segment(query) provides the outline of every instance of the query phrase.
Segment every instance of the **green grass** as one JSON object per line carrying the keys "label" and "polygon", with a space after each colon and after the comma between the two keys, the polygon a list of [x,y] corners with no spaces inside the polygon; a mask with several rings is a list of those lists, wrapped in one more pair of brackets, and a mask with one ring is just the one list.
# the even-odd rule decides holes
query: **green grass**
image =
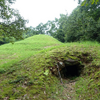
{"label": "green grass", "polygon": [[[100,44],[96,42],[88,42],[90,41],[85,42],[77,43],[79,42],[69,43],[62,43],[51,37],[46,35],[37,35],[32,37],[31,37],[21,41],[17,42],[13,45],[11,44],[7,44],[0,46],[0,96],[0,100],[4,100],[7,98],[10,100],[17,100],[15,99],[28,100],[67,100],[68,96],[72,98],[70,99],[73,100],[99,100],[100,96],[100,48]],[[69,56],[74,59],[78,58],[82,61],[80,62],[85,65],[84,69],[80,76],[76,78],[77,77],[73,77],[69,79],[65,79],[63,80],[64,84],[62,85],[60,82],[59,78],[53,75],[49,69],[51,68],[55,68],[56,65],[58,61],[63,61],[63,59],[67,59],[68,55]],[[70,81],[76,81],[73,92],[70,92]],[[83,56],[87,54],[89,55],[85,56]],[[68,95],[67,97],[66,95],[67,93]]]}
{"label": "green grass", "polygon": [[17,62],[22,60],[23,59],[27,58],[36,54],[41,50],[43,50],[47,48],[49,48],[53,46],[57,46],[62,44],[63,43],[59,42],[55,39],[49,36],[45,35],[46,36],[42,35],[36,35],[36,36],[28,38],[24,40],[17,42],[16,42],[13,44],[11,44],[11,43],[0,46],[0,68],[5,68],[5,66],[7,70],[7,67],[11,66],[15,63],[17,63]]}

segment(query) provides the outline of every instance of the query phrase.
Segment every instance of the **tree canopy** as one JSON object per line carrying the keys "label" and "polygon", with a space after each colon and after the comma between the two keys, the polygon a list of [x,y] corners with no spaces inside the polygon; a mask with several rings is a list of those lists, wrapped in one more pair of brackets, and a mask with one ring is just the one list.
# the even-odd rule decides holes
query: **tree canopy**
{"label": "tree canopy", "polygon": [[5,38],[3,37],[7,37],[12,38],[13,37],[17,39],[18,41],[18,39],[22,39],[22,35],[23,31],[25,31],[26,28],[25,25],[27,21],[25,20],[24,19],[19,13],[18,11],[13,9],[13,8],[10,7],[11,5],[12,4],[16,1],[14,0],[0,0],[0,39]]}
{"label": "tree canopy", "polygon": [[83,7],[86,3],[88,6],[87,2],[91,2],[91,4],[95,4],[94,3],[96,4],[100,1],[98,0],[87,0],[81,1],[83,0],[78,0],[78,3],[82,5]]}
{"label": "tree canopy", "polygon": [[[33,34],[37,33],[40,34],[47,34],[52,36],[62,42],[66,42],[83,41],[87,40],[92,41],[96,41],[100,42],[100,1],[97,3],[95,3],[91,4],[91,1],[93,0],[88,1],[84,0],[82,3],[85,1],[87,2],[82,7],[81,5],[77,6],[69,16],[67,14],[63,15],[65,14],[60,14],[60,18],[59,19],[55,18],[55,20],[51,21],[49,21],[45,24],[41,23],[34,29],[37,31],[33,31]],[[95,1],[97,2],[97,0]],[[88,7],[87,5],[88,3]],[[44,26],[46,27],[43,27]]]}

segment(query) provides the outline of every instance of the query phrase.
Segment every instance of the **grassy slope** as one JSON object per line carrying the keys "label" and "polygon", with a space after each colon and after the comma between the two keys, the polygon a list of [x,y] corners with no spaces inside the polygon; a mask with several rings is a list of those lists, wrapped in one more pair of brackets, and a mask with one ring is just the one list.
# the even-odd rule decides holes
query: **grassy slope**
{"label": "grassy slope", "polygon": [[[41,35],[37,35],[27,39],[26,40],[15,43],[15,45],[8,44],[1,46],[0,59],[4,59],[0,63],[2,63],[1,68],[4,66],[4,69],[8,71],[4,72],[6,73],[0,74],[0,100],[4,100],[4,98],[8,98],[8,100],[14,100],[18,99],[25,100],[34,100],[32,99],[39,100],[61,100],[59,99],[65,100],[69,98],[71,98],[71,100],[99,100],[100,96],[100,79],[99,81],[100,75],[100,44],[96,43],[87,42],[81,43],[71,43],[63,44],[52,38],[48,36]],[[82,54],[88,52],[90,55],[84,59],[86,60],[81,63],[84,63],[85,65],[84,71],[81,76],[77,78],[76,84],[74,86],[74,92],[70,92],[70,90],[66,92],[62,90],[68,90],[68,88],[66,89],[66,80],[62,80],[64,81],[64,85],[61,85],[60,82],[57,77],[53,76],[49,70],[47,69],[50,67],[54,67],[57,62],[57,60],[62,60],[68,51],[71,54],[75,53],[73,52],[78,52],[76,56],[78,55],[82,57]],[[92,56],[93,61],[88,63],[84,62],[91,58]],[[8,62],[5,65],[4,61]],[[59,45],[55,47],[53,47],[55,45]],[[64,95],[68,93],[68,96]],[[13,59],[10,59],[11,56]],[[12,60],[13,60],[14,63],[12,63]],[[16,54],[16,55],[13,54],[17,53]],[[9,59],[6,58],[9,57]],[[67,86],[69,86],[68,83]],[[18,56],[17,58],[15,57]],[[67,82],[69,81],[68,79]]]}
{"label": "grassy slope", "polygon": [[46,36],[42,35],[36,35],[36,36],[28,38],[23,41],[24,40],[15,43],[12,45],[11,43],[0,46],[0,68],[2,68],[6,67],[7,70],[7,67],[11,66],[15,63],[16,63],[21,60],[29,57],[34,55],[35,54],[39,53],[39,51],[44,49],[47,48],[51,47],[52,46],[56,46],[61,44],[63,44],[59,42],[55,39],[49,36],[45,35]]}

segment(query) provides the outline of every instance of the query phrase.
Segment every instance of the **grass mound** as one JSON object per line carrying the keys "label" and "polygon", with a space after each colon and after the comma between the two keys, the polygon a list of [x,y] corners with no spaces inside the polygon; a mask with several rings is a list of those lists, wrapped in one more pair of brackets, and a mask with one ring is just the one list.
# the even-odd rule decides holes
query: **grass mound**
{"label": "grass mound", "polygon": [[[4,99],[13,100],[34,100],[32,99],[39,100],[61,100],[59,99],[65,100],[70,98],[72,100],[91,100],[91,99],[95,100],[99,100],[100,96],[100,79],[99,81],[100,75],[100,61],[99,63],[100,57],[100,48],[99,44],[89,43],[91,42],[88,42],[84,43],[69,43],[61,45],[54,47],[46,48],[43,50],[41,50],[36,54],[30,56],[26,56],[22,61],[21,59],[15,63],[11,66],[7,68],[7,72],[6,70],[5,73],[0,74],[0,100],[6,100]],[[63,79],[63,86],[60,82],[59,77],[55,76],[55,74],[52,74],[52,69],[56,70],[57,66],[57,62],[62,61],[64,61],[69,58],[73,59],[77,59],[81,62],[79,63],[84,65],[84,68],[79,77],[66,77],[66,79]],[[62,44],[57,41],[54,43],[54,41],[52,45],[52,42],[49,46],[55,45],[56,43],[60,44]],[[73,84],[73,91],[68,87],[72,86],[72,82]],[[43,45],[42,48],[47,47],[49,47],[45,45]]]}
{"label": "grass mound", "polygon": [[24,40],[16,42],[13,44],[10,43],[0,46],[0,73],[2,73],[6,71],[8,67],[9,68],[11,65],[12,67],[14,63],[16,64],[17,62],[29,57],[39,53],[40,50],[45,51],[45,50],[51,48],[49,47],[54,47],[62,44],[62,43],[53,38],[53,37],[45,35],[37,35],[30,37]]}

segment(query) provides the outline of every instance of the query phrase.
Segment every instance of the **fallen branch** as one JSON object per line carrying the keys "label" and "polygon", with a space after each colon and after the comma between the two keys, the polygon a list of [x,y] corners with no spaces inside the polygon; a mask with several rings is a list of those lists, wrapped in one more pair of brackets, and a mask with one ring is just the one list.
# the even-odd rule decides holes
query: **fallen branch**
{"label": "fallen branch", "polygon": [[63,83],[60,72],[58,64],[57,63],[58,72],[60,79],[61,83],[63,84]]}

